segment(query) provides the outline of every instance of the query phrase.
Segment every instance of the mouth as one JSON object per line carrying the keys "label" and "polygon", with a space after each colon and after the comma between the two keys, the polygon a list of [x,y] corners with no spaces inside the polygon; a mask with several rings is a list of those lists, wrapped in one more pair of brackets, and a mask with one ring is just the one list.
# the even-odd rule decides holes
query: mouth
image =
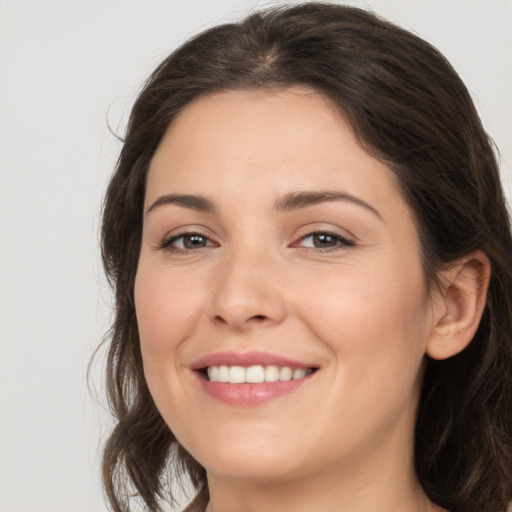
{"label": "mouth", "polygon": [[310,382],[321,367],[316,366],[270,353],[253,351],[244,353],[226,352],[211,354],[193,363],[190,368],[196,376],[202,389],[209,396],[226,404],[240,407],[259,406],[291,393]]}
{"label": "mouth", "polygon": [[247,367],[236,365],[212,365],[199,370],[203,378],[208,381],[213,382],[240,384],[252,384],[282,382],[303,379],[318,370],[318,368],[310,367],[294,368],[289,366],[267,365],[254,365]]}

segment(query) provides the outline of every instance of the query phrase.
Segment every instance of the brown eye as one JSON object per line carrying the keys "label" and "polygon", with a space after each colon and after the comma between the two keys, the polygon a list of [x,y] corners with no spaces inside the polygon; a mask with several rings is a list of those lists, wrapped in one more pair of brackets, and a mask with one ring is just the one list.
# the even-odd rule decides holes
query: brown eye
{"label": "brown eye", "polygon": [[183,248],[188,249],[194,249],[201,248],[207,246],[208,240],[204,237],[200,235],[192,234],[194,235],[188,235],[182,236],[182,242]]}
{"label": "brown eye", "polygon": [[320,248],[333,247],[339,244],[339,238],[329,234],[321,233],[312,235],[313,247]]}
{"label": "brown eye", "polygon": [[333,249],[337,248],[350,247],[354,245],[352,241],[337,233],[323,232],[314,232],[302,238],[297,245],[308,248],[317,249]]}
{"label": "brown eye", "polygon": [[173,237],[163,242],[161,248],[172,251],[172,250],[181,251],[195,250],[200,249],[214,245],[212,241],[205,236],[198,233],[185,233]]}

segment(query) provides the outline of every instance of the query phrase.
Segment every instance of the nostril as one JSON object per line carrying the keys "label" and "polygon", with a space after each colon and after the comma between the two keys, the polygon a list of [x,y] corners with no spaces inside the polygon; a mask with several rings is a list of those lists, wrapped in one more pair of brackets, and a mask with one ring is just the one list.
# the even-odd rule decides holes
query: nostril
{"label": "nostril", "polygon": [[222,316],[218,315],[216,315],[214,320],[219,323],[226,324],[227,324],[227,322]]}
{"label": "nostril", "polygon": [[267,317],[263,315],[255,315],[250,318],[257,321],[262,321],[266,319]]}
{"label": "nostril", "polygon": [[264,326],[269,319],[269,317],[265,315],[254,315],[247,317],[237,318],[236,315],[229,315],[225,316],[221,315],[214,315],[213,322],[220,326],[230,326],[236,329],[243,329],[260,326]]}

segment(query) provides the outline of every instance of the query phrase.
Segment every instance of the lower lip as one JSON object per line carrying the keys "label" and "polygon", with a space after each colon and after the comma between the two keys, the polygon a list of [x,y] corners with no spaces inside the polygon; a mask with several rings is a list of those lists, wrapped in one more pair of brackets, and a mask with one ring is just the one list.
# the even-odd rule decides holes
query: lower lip
{"label": "lower lip", "polygon": [[308,381],[315,374],[311,374],[303,378],[287,381],[234,384],[218,382],[211,382],[198,373],[198,377],[203,390],[212,397],[226,404],[238,406],[254,406],[264,404],[295,391]]}

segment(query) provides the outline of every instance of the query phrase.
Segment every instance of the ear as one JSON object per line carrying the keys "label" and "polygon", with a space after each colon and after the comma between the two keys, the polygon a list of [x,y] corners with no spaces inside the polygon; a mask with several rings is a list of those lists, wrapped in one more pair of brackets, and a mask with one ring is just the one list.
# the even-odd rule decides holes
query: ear
{"label": "ear", "polygon": [[433,327],[427,341],[426,352],[429,356],[435,359],[446,359],[462,351],[472,340],[478,327],[485,307],[491,270],[490,260],[482,251],[477,251],[466,256],[448,269],[441,272],[441,280],[440,299],[437,303]]}

